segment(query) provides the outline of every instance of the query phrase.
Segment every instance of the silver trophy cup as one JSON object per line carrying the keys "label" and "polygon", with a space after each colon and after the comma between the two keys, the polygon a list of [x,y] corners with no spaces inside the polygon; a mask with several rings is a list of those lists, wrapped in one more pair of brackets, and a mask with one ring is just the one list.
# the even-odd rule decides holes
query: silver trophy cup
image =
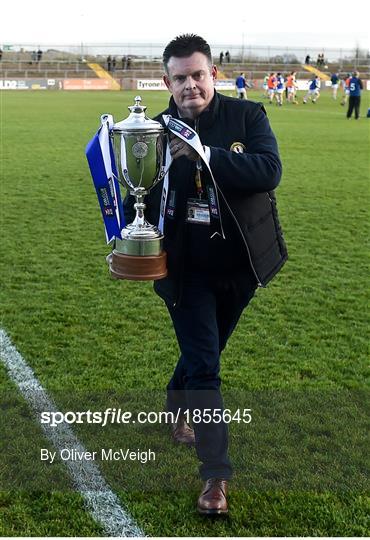
{"label": "silver trophy cup", "polygon": [[[121,232],[122,239],[116,238],[115,246],[111,254],[107,258],[112,277],[120,279],[146,280],[161,279],[167,275],[166,262],[166,255],[163,249],[163,235],[156,226],[151,224],[145,219],[144,213],[145,207],[144,198],[157,183],[162,180],[165,175],[163,163],[163,147],[164,129],[160,123],[148,118],[145,113],[146,107],[141,105],[141,98],[137,95],[134,105],[129,107],[130,113],[126,119],[113,125],[111,132],[113,139],[113,144],[115,159],[119,180],[136,200],[134,207],[136,211],[136,216],[133,222],[125,227]],[[102,115],[102,121],[110,120],[113,124],[113,118],[109,115]]]}

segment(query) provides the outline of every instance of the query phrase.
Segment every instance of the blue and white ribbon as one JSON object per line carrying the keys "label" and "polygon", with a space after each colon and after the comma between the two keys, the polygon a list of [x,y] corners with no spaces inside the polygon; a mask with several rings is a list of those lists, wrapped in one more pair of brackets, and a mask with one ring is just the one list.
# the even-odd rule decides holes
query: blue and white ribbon
{"label": "blue and white ribbon", "polygon": [[93,181],[99,202],[105,226],[106,241],[109,243],[116,237],[121,239],[121,230],[125,225],[122,202],[115,163],[113,150],[109,132],[111,127],[110,123],[111,115],[106,115],[102,117],[102,124],[100,128],[93,138],[88,144],[85,151]]}
{"label": "blue and white ribbon", "polygon": [[165,171],[166,171],[164,176],[162,192],[160,210],[158,228],[163,235],[164,229],[164,220],[166,208],[168,194],[169,188],[169,170],[173,160],[172,159],[169,148],[169,143],[166,147],[165,166]]}

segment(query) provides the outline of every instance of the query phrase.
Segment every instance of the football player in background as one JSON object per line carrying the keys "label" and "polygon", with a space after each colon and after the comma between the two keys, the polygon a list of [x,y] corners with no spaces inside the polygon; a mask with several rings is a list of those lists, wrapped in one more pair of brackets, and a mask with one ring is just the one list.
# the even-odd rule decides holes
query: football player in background
{"label": "football player in background", "polygon": [[296,92],[298,88],[298,86],[296,82],[296,73],[297,72],[293,71],[288,75],[286,85],[288,93],[287,96],[287,101],[290,103],[298,104],[298,102],[296,98]]}
{"label": "football player in background", "polygon": [[303,103],[306,104],[308,99],[311,99],[312,103],[316,103],[320,96],[320,89],[321,85],[320,78],[316,74],[311,80],[309,84],[309,86],[307,94],[305,95],[303,99]]}

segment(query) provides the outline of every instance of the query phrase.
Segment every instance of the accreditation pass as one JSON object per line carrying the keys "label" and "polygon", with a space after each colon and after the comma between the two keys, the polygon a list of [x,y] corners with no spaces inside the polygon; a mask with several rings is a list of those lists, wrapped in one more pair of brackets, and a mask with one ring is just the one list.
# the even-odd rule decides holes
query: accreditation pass
{"label": "accreditation pass", "polygon": [[194,199],[188,199],[187,204],[187,217],[186,219],[187,223],[210,225],[210,215],[208,203],[206,200]]}

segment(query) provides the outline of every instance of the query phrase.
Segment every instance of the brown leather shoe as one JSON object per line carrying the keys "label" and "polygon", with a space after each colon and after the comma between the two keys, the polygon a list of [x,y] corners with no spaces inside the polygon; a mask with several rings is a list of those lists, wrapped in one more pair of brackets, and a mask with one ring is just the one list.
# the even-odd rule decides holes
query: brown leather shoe
{"label": "brown leather shoe", "polygon": [[172,436],[175,442],[188,445],[189,446],[193,446],[195,443],[195,437],[194,430],[187,423],[184,416],[180,415],[177,423],[172,423]]}
{"label": "brown leather shoe", "polygon": [[215,478],[211,478],[206,481],[202,492],[198,500],[197,509],[199,513],[212,515],[219,514],[224,514],[228,513],[227,498],[226,500],[227,492],[227,481],[222,479]]}

